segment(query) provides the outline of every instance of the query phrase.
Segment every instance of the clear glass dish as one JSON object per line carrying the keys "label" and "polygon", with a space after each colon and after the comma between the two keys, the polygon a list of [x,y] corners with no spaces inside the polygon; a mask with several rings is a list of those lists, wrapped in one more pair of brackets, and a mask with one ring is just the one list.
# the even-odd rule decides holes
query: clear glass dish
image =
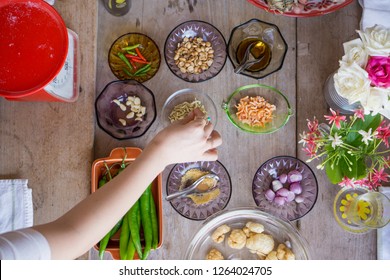
{"label": "clear glass dish", "polygon": [[[262,164],[255,174],[252,185],[252,193],[256,204],[261,210],[286,220],[293,221],[301,218],[311,211],[317,201],[318,193],[318,185],[316,177],[310,167],[300,160],[296,158],[287,156],[280,156],[270,159]],[[282,174],[288,174],[288,171],[297,170],[302,174],[302,179],[300,183],[302,187],[302,193],[300,194],[305,200],[299,204],[294,201],[288,202],[281,206],[276,205],[275,203],[267,200],[265,196],[265,192],[272,187],[272,181]]]}
{"label": "clear glass dish", "polygon": [[267,67],[259,71],[250,71],[247,69],[240,72],[240,74],[257,79],[263,78],[281,69],[283,65],[285,57],[288,47],[279,29],[276,25],[258,20],[259,19],[252,19],[244,23],[233,28],[228,44],[228,56],[234,68],[236,68],[240,63],[237,58],[237,54],[240,43],[244,41],[244,40],[253,39],[261,40],[268,45],[271,51],[271,58]]}
{"label": "clear glass dish", "polygon": [[[125,80],[121,81],[113,81],[106,85],[95,101],[95,108],[98,124],[106,133],[119,140],[135,138],[144,135],[156,119],[156,108],[154,95],[149,89],[140,83],[134,80]],[[131,110],[128,105],[124,112],[119,105],[114,102],[114,99],[125,105],[128,97],[134,97],[134,96],[139,98],[142,106],[146,108],[142,121],[136,120],[134,117],[128,120],[127,115]],[[123,125],[119,119],[125,120],[127,124]]]}
{"label": "clear glass dish", "polygon": [[[227,57],[226,46],[226,42],[220,31],[212,25],[206,22],[193,20],[182,23],[173,29],[168,36],[165,43],[164,53],[166,62],[169,68],[173,74],[185,81],[195,83],[208,80],[219,74],[225,64]],[[201,37],[205,42],[210,42],[214,51],[214,59],[212,64],[209,69],[199,74],[182,73],[179,68],[175,63],[174,57],[178,44],[182,42],[185,37]]]}
{"label": "clear glass dish", "polygon": [[[284,126],[292,115],[292,110],[289,102],[286,96],[284,96],[281,92],[274,88],[263,84],[253,84],[238,88],[230,95],[227,101],[222,104],[222,106],[228,118],[234,126],[245,132],[256,134],[264,134],[273,133]],[[276,109],[273,113],[273,119],[263,127],[259,126],[251,126],[240,121],[236,115],[237,111],[236,105],[239,103],[240,99],[247,96],[251,97],[256,96],[261,96],[268,102],[276,106]]]}
{"label": "clear glass dish", "polygon": [[200,91],[192,89],[184,89],[177,91],[170,96],[168,98],[165,102],[162,109],[161,118],[162,122],[164,126],[168,126],[171,122],[169,118],[170,115],[175,106],[181,104],[185,102],[189,102],[190,103],[196,100],[200,101],[204,108],[207,113],[206,117],[209,121],[213,123],[214,127],[217,125],[217,110],[215,104],[209,95]]}
{"label": "clear glass dish", "polygon": [[218,244],[213,241],[211,237],[212,233],[220,226],[225,224],[233,228],[243,228],[248,221],[260,223],[264,226],[264,233],[272,235],[276,243],[275,248],[278,244],[282,243],[289,247],[295,255],[295,259],[300,260],[305,260],[310,259],[310,254],[307,242],[290,223],[279,218],[273,216],[256,208],[244,207],[246,208],[237,208],[229,210],[223,210],[212,216],[202,223],[196,233],[194,234],[184,255],[184,259],[191,260],[204,260],[208,252],[213,248],[219,250],[226,259],[231,260],[243,259],[248,260],[253,260],[257,259],[257,255],[250,252],[245,247],[239,250],[230,248],[227,243],[227,237],[224,242]]}
{"label": "clear glass dish", "polygon": [[203,220],[226,207],[230,199],[232,190],[230,177],[228,172],[224,166],[219,161],[211,162],[202,161],[200,162],[184,163],[175,165],[168,176],[166,190],[167,195],[175,193],[180,190],[182,177],[187,171],[194,168],[216,174],[220,179],[217,186],[220,191],[218,197],[204,204],[196,205],[190,197],[181,197],[171,200],[170,203],[177,212],[184,217],[193,220]]}

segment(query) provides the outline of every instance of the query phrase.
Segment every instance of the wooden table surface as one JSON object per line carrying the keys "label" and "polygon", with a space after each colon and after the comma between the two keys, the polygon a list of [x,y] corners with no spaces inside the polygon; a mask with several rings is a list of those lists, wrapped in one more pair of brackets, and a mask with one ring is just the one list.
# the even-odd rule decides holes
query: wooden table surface
{"label": "wooden table surface", "polygon": [[[60,13],[68,26],[79,35],[81,54],[80,96],[76,103],[37,103],[11,102],[0,98],[0,178],[27,178],[33,191],[34,213],[34,223],[38,224],[50,221],[60,216],[89,194],[91,165],[94,159],[107,156],[114,147],[133,146],[142,148],[161,129],[160,116],[162,105],[168,96],[179,89],[192,88],[208,93],[218,107],[218,119],[217,130],[221,133],[224,143],[219,151],[219,159],[230,173],[233,188],[231,199],[226,209],[242,206],[255,206],[251,191],[252,179],[259,166],[268,159],[280,155],[295,156],[303,160],[307,159],[298,144],[299,134],[306,129],[306,119],[316,116],[321,119],[328,109],[322,91],[325,80],[338,66],[338,61],[343,54],[342,43],[357,37],[361,10],[357,1],[339,11],[319,17],[299,19],[270,14],[253,6],[244,0],[218,0],[214,1],[198,0],[132,0],[132,6],[129,13],[122,17],[114,17],[105,10],[101,1],[56,1],[55,7]],[[128,32],[142,32],[153,38],[163,54],[165,40],[171,30],[180,23],[191,19],[207,21],[217,27],[228,42],[232,28],[252,18],[272,23],[278,26],[288,45],[288,52],[282,69],[260,81],[234,73],[229,59],[219,75],[208,81],[194,84],[183,81],[172,74],[163,59],[159,71],[155,77],[143,84],[155,94],[158,114],[157,119],[145,135],[135,140],[118,141],[108,135],[97,126],[94,108],[94,100],[107,83],[116,79],[109,69],[107,55],[110,46],[117,37]],[[319,196],[314,209],[294,225],[309,242],[313,259],[376,259],[376,231],[361,235],[350,234],[340,228],[333,217],[332,208],[334,198],[340,187],[329,184],[324,171],[316,170],[316,161],[310,164],[319,182]],[[287,96],[294,110],[294,115],[285,127],[270,135],[250,135],[237,130],[228,120],[219,105],[238,87],[258,82],[263,83],[277,88]],[[202,222],[189,220],[179,215],[164,199],[164,238],[162,248],[151,254],[151,259],[181,259],[191,236]],[[165,184],[171,165],[163,172],[163,195],[165,196]]]}

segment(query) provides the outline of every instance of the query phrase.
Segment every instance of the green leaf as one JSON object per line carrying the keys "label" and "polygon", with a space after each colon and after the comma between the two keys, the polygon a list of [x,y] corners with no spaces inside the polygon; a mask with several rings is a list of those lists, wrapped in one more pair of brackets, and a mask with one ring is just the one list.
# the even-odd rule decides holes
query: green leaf
{"label": "green leaf", "polygon": [[329,162],[328,161],[325,165],[325,168],[327,176],[332,184],[337,184],[341,182],[343,178],[342,171],[340,167],[341,166],[334,166],[333,170],[331,167],[331,163]]}
{"label": "green leaf", "polygon": [[355,130],[356,132],[352,132],[347,135],[346,140],[345,142],[355,147],[359,147],[361,145],[362,141],[362,137],[357,131],[362,130],[366,131],[366,132],[371,128],[373,133],[373,131],[375,131],[380,124],[382,120],[382,115],[378,114],[373,116],[371,115],[365,115],[365,119],[364,121],[361,119],[357,119],[353,125],[352,124],[351,130]]}
{"label": "green leaf", "polygon": [[354,178],[356,179],[357,177],[357,161],[356,157],[346,154],[345,153],[345,157],[347,157],[351,163],[347,163],[346,159],[344,157],[340,159],[339,165],[342,171],[343,177],[345,176],[351,179]]}
{"label": "green leaf", "polygon": [[357,174],[356,178],[357,180],[365,178],[367,175],[367,169],[366,165],[364,161],[364,159],[360,158],[361,159],[357,160]]}

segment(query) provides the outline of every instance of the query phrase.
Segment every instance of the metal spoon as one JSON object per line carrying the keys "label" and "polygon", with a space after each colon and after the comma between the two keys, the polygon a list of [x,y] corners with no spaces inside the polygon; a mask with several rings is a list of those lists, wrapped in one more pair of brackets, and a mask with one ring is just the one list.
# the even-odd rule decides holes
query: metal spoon
{"label": "metal spoon", "polygon": [[[181,197],[190,193],[195,193],[193,192],[199,193],[203,193],[207,192],[216,187],[218,180],[219,182],[219,178],[217,175],[213,174],[206,174],[198,179],[193,183],[189,186],[184,189],[173,194],[167,196],[165,200],[169,201],[175,198]],[[213,187],[205,189],[199,187],[202,182],[205,178],[210,178],[214,179],[215,183]]]}
{"label": "metal spoon", "polygon": [[246,50],[243,58],[241,62],[234,70],[235,73],[237,74],[256,63],[260,62],[264,57],[264,56],[259,57],[261,58],[255,58],[251,52],[251,48],[259,42],[254,42],[249,45],[248,46]]}

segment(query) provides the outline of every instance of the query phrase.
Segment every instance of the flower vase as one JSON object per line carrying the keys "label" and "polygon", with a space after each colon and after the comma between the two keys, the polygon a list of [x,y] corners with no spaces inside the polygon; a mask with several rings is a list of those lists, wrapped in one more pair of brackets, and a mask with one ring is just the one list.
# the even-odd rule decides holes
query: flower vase
{"label": "flower vase", "polygon": [[330,108],[343,114],[350,114],[350,115],[354,113],[354,111],[360,107],[360,103],[359,102],[351,104],[349,104],[348,100],[345,98],[339,95],[335,87],[334,82],[334,78],[333,78],[335,73],[332,73],[327,79],[324,86],[324,90],[323,88],[325,99]]}

